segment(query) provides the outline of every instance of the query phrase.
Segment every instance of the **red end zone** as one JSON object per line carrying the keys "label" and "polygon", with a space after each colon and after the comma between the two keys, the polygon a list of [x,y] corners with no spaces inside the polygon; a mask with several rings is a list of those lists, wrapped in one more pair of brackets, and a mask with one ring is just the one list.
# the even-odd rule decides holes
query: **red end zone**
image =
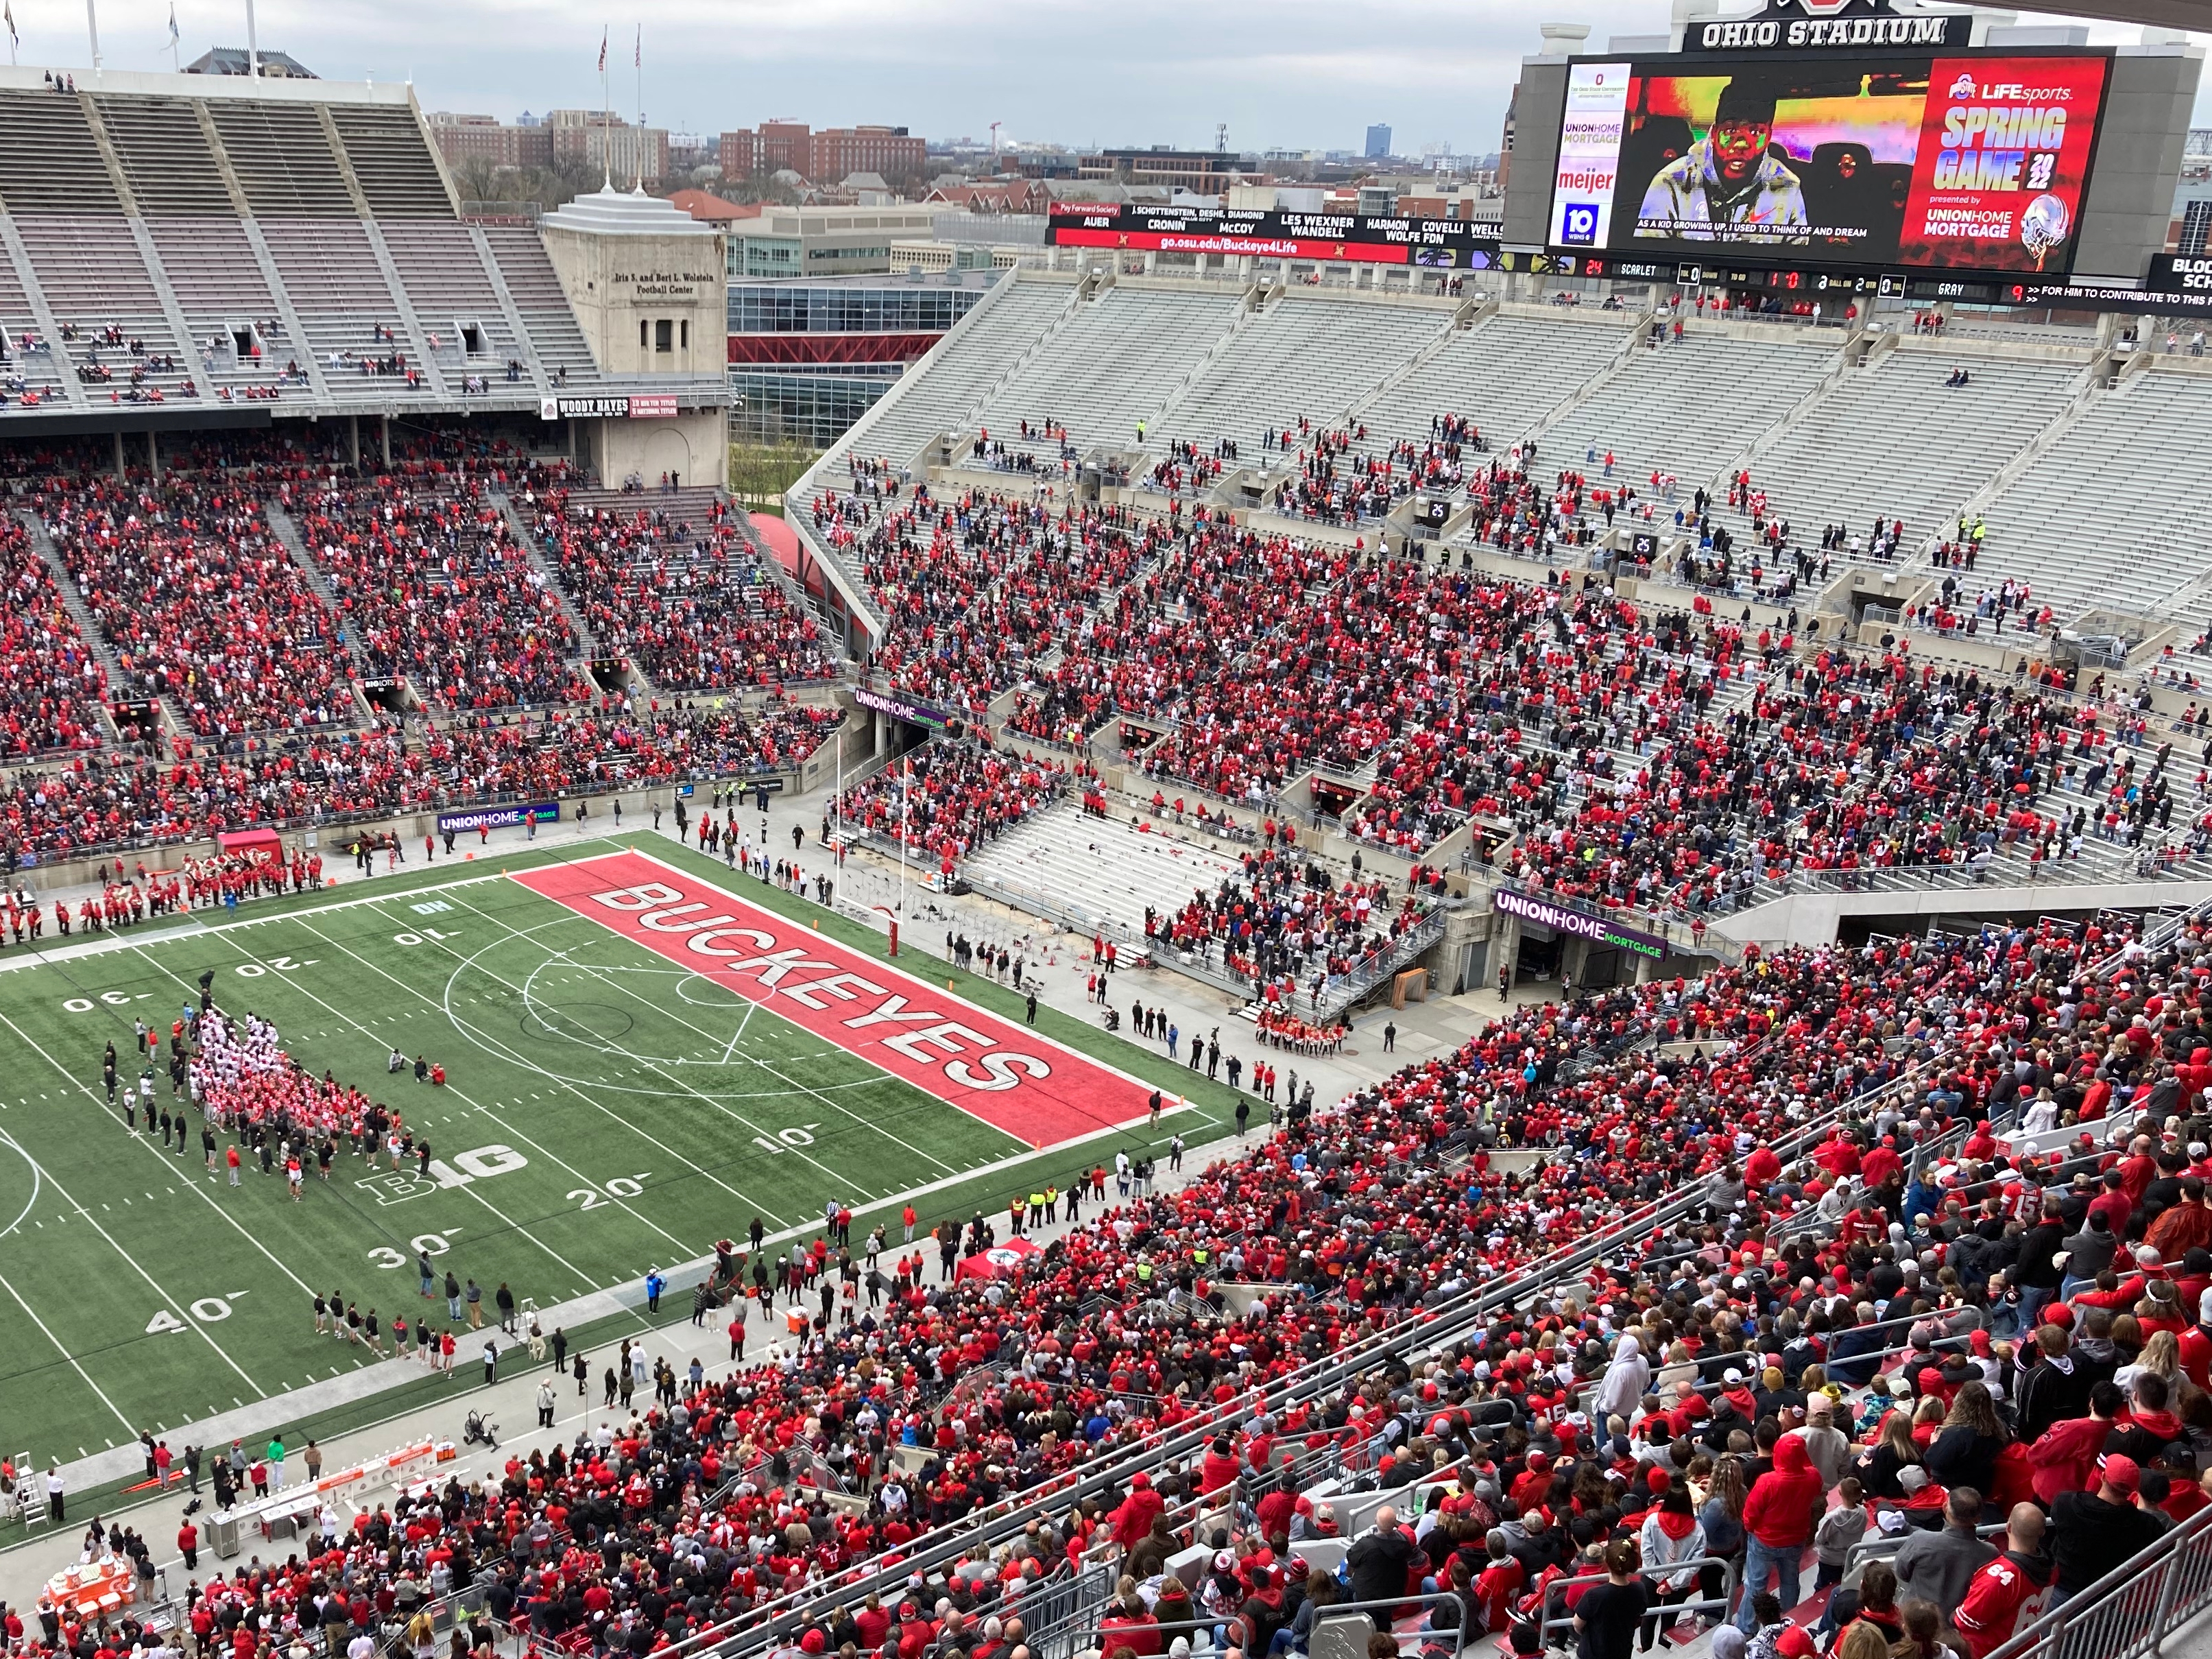
{"label": "red end zone", "polygon": [[720,887],[635,853],[620,853],[511,875],[510,879],[701,975],[1035,1148],[1053,1146],[1146,1115],[1150,1094],[1139,1083],[899,970],[840,946],[797,922],[753,905]]}

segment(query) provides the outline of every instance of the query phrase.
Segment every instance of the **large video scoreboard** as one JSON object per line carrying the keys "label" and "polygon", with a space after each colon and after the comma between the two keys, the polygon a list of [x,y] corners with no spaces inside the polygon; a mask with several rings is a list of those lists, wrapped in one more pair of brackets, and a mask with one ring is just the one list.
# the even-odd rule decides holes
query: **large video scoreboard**
{"label": "large video scoreboard", "polygon": [[2105,101],[2110,56],[2093,52],[1814,53],[1780,52],[1571,62],[1547,240],[1553,249],[1726,263],[1763,258],[1799,264],[2063,276],[2069,269]]}

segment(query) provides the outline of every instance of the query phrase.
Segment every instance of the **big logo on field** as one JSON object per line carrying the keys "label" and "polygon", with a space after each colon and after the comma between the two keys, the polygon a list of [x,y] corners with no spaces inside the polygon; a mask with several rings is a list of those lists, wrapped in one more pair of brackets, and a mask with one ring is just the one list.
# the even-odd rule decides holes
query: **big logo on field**
{"label": "big logo on field", "polygon": [[524,872],[511,879],[671,959],[1034,1147],[1056,1144],[1142,1116],[1150,1107],[1142,1085],[898,969],[828,941],[813,930],[635,853],[623,853]]}

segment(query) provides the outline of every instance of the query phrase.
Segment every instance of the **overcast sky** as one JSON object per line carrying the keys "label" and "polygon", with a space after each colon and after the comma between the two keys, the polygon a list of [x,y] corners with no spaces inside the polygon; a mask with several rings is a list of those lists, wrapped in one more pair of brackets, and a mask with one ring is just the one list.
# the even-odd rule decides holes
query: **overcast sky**
{"label": "overcast sky", "polygon": [[[599,102],[597,58],[606,30],[614,107],[634,119],[640,106],[633,44],[643,27],[643,106],[653,125],[709,133],[785,116],[820,126],[873,122],[907,126],[931,139],[986,138],[992,121],[1018,140],[1211,148],[1221,122],[1232,148],[1358,149],[1369,122],[1389,123],[1398,154],[1416,155],[1431,143],[1477,155],[1495,149],[1520,58],[1540,49],[1540,21],[1588,21],[1594,50],[1611,33],[1662,32],[1668,0],[1361,0],[1352,7],[1310,0],[1218,0],[1197,9],[1164,0],[1048,0],[1011,6],[988,0],[653,0],[621,7],[581,0],[258,0],[258,38],[328,79],[412,79],[423,107],[499,115]],[[169,0],[97,0],[104,63],[117,69],[167,69]],[[78,0],[11,0],[24,64],[76,67],[89,63],[84,9]],[[176,0],[184,60],[214,45],[244,45],[245,0]],[[2133,40],[2134,28],[2095,25],[2094,41]],[[2197,116],[2212,125],[2212,94]]]}

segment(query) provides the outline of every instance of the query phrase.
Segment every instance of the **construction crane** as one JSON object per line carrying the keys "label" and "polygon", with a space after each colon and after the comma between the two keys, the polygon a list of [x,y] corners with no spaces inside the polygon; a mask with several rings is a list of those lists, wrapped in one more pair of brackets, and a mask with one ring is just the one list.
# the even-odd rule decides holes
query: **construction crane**
{"label": "construction crane", "polygon": [[998,134],[1002,125],[1000,121],[993,121],[989,126],[991,139],[991,154],[994,159],[999,153]]}
{"label": "construction crane", "polygon": [[1228,126],[1226,123],[1218,123],[1216,128],[1216,147],[1217,152],[1225,153]]}

